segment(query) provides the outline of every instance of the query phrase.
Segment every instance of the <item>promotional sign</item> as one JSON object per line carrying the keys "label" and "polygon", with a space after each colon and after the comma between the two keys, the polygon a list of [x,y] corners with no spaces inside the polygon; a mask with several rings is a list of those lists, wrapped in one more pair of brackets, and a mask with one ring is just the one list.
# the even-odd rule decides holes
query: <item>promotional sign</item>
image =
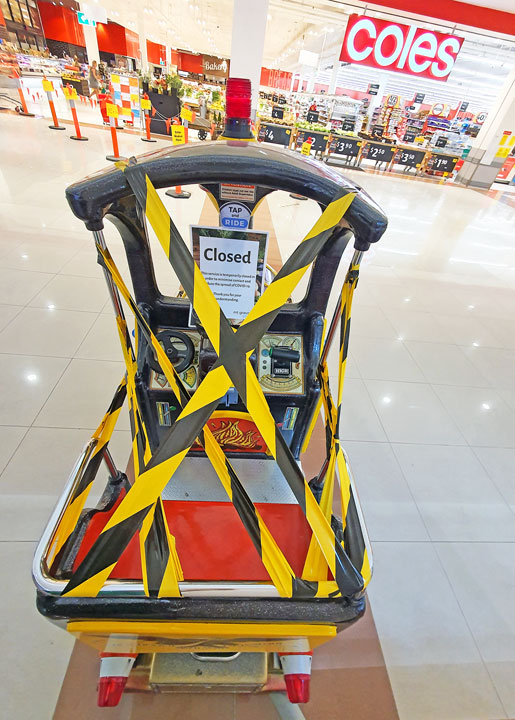
{"label": "promotional sign", "polygon": [[251,213],[247,206],[241,203],[235,202],[230,202],[221,206],[220,211],[220,224],[224,227],[246,230],[250,224]]}
{"label": "promotional sign", "polygon": [[315,123],[318,122],[319,118],[319,112],[313,111],[308,111],[307,114],[307,122],[311,122]]}
{"label": "promotional sign", "polygon": [[340,56],[340,61],[419,76],[441,81],[446,81],[453,67],[463,42],[464,38],[454,35],[431,31],[420,27],[353,14],[349,18]]}
{"label": "promotional sign", "polygon": [[286,98],[281,96],[281,97],[278,98],[278,103],[281,104],[286,104]]}
{"label": "promotional sign", "polygon": [[191,226],[192,252],[194,258],[226,317],[234,324],[239,324],[250,312],[263,289],[268,233],[261,231],[241,231],[195,226]]}
{"label": "promotional sign", "polygon": [[462,102],[459,108],[459,112],[465,112],[467,109],[469,105],[469,103],[464,101],[465,102]]}
{"label": "promotional sign", "polygon": [[190,110],[184,107],[182,107],[180,112],[180,116],[182,120],[184,120],[188,122],[192,122],[194,118],[194,113]]}
{"label": "promotional sign", "polygon": [[414,98],[413,102],[416,104],[421,104],[423,101],[425,97],[425,94],[423,93],[417,93]]}
{"label": "promotional sign", "polygon": [[202,55],[202,69],[204,74],[217,77],[228,77],[230,64],[226,59],[221,59],[217,57],[209,55]]}
{"label": "promotional sign", "polygon": [[268,142],[285,146],[289,145],[291,137],[291,128],[273,125],[261,124],[259,131],[259,139]]}
{"label": "promotional sign", "polygon": [[395,158],[395,163],[410,167],[420,167],[424,159],[426,152],[425,150],[413,150],[401,149],[398,153]]}
{"label": "promotional sign", "polygon": [[379,88],[379,84],[369,84],[368,87],[367,94],[372,95],[378,95]]}
{"label": "promotional sign", "polygon": [[151,110],[151,106],[152,107],[150,99],[142,99],[141,102],[141,109],[144,110]]}
{"label": "promotional sign", "polygon": [[483,124],[485,121],[487,117],[487,113],[485,112],[481,112],[477,114],[475,121],[478,124]]}
{"label": "promotional sign", "polygon": [[185,127],[181,125],[172,125],[171,128],[172,141],[173,145],[185,144]]}
{"label": "promotional sign", "polygon": [[311,143],[307,142],[304,142],[301,147],[301,154],[307,156],[309,156],[311,151]]}
{"label": "promotional sign", "polygon": [[411,143],[414,142],[416,136],[416,132],[409,130],[407,131],[406,131],[403,138],[403,142],[407,143]]}
{"label": "promotional sign", "polygon": [[448,140],[448,138],[443,136],[441,136],[437,139],[435,147],[442,148],[446,147]]}
{"label": "promotional sign", "polygon": [[396,150],[395,146],[382,143],[367,143],[367,159],[370,159],[376,162],[390,162],[393,156],[393,154]]}
{"label": "promotional sign", "polygon": [[374,125],[372,129],[372,135],[375,137],[382,137],[384,133],[384,127],[381,125]]}
{"label": "promotional sign", "polygon": [[272,109],[272,118],[281,119],[285,118],[284,117],[284,109],[276,106],[275,105]]}
{"label": "promotional sign", "polygon": [[435,103],[432,107],[431,114],[439,117],[444,115],[446,110],[446,106],[442,103]]}
{"label": "promotional sign", "polygon": [[[140,118],[139,77],[126,76],[117,74],[112,74],[110,78],[113,90],[113,98],[115,103],[119,108],[121,114],[132,115],[136,118]],[[124,112],[123,108],[130,110],[130,112]]]}
{"label": "promotional sign", "polygon": [[352,157],[356,157],[358,154],[362,143],[360,140],[351,138],[337,138],[332,144],[331,149],[334,153]]}

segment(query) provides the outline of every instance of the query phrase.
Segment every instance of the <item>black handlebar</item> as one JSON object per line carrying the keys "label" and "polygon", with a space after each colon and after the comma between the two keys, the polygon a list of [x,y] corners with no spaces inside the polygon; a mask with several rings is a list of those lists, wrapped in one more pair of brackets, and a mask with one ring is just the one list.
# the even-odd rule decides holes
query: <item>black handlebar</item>
{"label": "black handlebar", "polygon": [[[140,156],[138,162],[156,188],[193,184],[232,183],[263,186],[278,190],[304,195],[325,207],[341,192],[357,192],[356,197],[344,217],[355,235],[355,249],[367,250],[370,244],[378,241],[387,228],[387,218],[365,191],[322,163],[304,158],[290,151],[266,148],[257,143],[249,143],[217,141],[195,145],[185,145]],[[116,168],[108,168],[66,188],[66,197],[75,216],[84,221],[88,230],[102,230],[104,216],[112,203],[132,193],[123,172]]]}

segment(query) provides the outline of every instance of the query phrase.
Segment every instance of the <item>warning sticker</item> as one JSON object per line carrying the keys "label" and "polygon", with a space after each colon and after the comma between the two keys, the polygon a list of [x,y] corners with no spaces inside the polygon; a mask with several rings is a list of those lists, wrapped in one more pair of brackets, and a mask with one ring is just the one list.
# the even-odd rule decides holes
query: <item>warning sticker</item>
{"label": "warning sticker", "polygon": [[252,186],[240,184],[228,184],[220,183],[220,198],[228,200],[241,200],[254,202],[256,197],[255,186]]}

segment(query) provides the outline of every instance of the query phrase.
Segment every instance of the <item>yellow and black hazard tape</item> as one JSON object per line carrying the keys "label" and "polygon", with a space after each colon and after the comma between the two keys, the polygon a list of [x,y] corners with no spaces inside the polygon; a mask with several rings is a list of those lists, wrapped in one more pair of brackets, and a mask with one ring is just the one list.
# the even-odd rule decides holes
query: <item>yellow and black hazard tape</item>
{"label": "yellow and black hazard tape", "polygon": [[[314,596],[319,590],[318,585],[297,579],[260,515],[245,491],[234,470],[209,430],[205,428],[203,434],[203,444],[223,484],[275,585],[282,596],[290,597],[294,594]],[[166,523],[156,521],[160,512],[155,502],[148,510],[148,514],[141,519],[140,542],[145,590],[150,595],[179,594],[178,581],[182,576],[173,538],[168,532],[164,534],[163,528]],[[182,386],[173,366],[169,361],[129,292],[108,252],[97,246],[102,263],[122,296],[134,313],[137,321],[136,325],[143,333],[158,355],[161,366],[182,405],[188,401],[189,397]],[[136,368],[132,346],[125,321],[118,319],[119,333],[128,370],[129,386],[133,387]],[[167,557],[172,564],[171,572],[166,565],[158,554],[147,552],[151,529],[155,530],[153,537],[168,537]],[[162,587],[168,575],[166,592]],[[329,592],[336,588],[324,584]],[[134,391],[131,395],[138,406]],[[174,567],[178,574],[173,576]]]}
{"label": "yellow and black hazard tape", "polygon": [[75,528],[103,458],[105,450],[110,440],[127,394],[127,385],[126,378],[123,378],[118,387],[107,411],[91,438],[96,441],[95,447],[78,483],[71,496],[67,507],[60,521],[48,560],[49,565],[63,547]]}
{"label": "yellow and black hazard tape", "polygon": [[[275,424],[248,357],[304,273],[340,222],[355,194],[343,194],[331,203],[258,301],[236,333],[225,317],[150,181],[136,164],[125,169],[129,184],[148,218],[200,320],[219,357],[217,362],[178,419],[189,418],[193,433],[196,427],[208,418],[222,396],[233,383],[263,436],[271,454],[277,461],[321,546],[325,558],[342,594],[346,596],[353,595],[360,591],[363,581],[342,547],[336,540],[330,525],[321,511],[307,483]],[[168,437],[151,461],[150,465],[164,457],[171,458],[186,451],[181,449],[182,438],[176,423]]]}
{"label": "yellow and black hazard tape", "polygon": [[[359,275],[359,265],[351,265],[342,288],[340,307],[341,307],[339,362],[337,404],[334,404],[330,390],[328,368],[325,362],[319,367],[319,377],[324,408],[327,449],[327,465],[320,505],[329,520],[331,511],[336,469],[339,478],[343,533],[343,543],[353,564],[359,569],[366,587],[371,577],[370,561],[357,512],[355,500],[345,456],[339,440],[343,390],[350,333],[352,299]],[[310,577],[320,572],[324,564],[317,545],[312,541],[309,548],[303,575]]]}
{"label": "yellow and black hazard tape", "polygon": [[[312,230],[279,273],[236,333],[228,322],[148,179],[140,174],[137,165],[127,173],[130,184],[152,225],[219,356],[218,362],[186,405],[168,435],[167,439],[150,459],[145,470],[115,512],[101,535],[65,590],[65,594],[84,595],[97,593],[109,575],[129,538],[139,529],[156,502],[169,479],[186,454],[232,380],[289,483],[303,510],[342,595],[355,595],[363,586],[363,579],[349,559],[318,504],[276,426],[255,375],[247,358],[300,279],[338,224],[353,198],[352,194],[339,197],[330,204]],[[305,586],[300,588],[290,569],[291,593],[334,594],[336,584],[329,582],[315,584],[299,582]],[[235,345],[240,352],[236,362],[231,358]],[[157,341],[152,343],[157,355],[163,352]],[[261,539],[267,536],[260,524]]]}

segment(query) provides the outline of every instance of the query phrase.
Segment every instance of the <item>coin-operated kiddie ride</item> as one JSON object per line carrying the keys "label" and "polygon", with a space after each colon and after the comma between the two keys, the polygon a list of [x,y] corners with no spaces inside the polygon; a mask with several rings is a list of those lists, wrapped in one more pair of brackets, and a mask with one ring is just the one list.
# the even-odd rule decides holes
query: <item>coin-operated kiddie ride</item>
{"label": "coin-operated kiddie ride", "polygon": [[[285,686],[291,703],[308,702],[312,650],[358,619],[365,610],[364,590],[372,572],[370,550],[348,461],[339,441],[342,393],[349,338],[351,304],[362,256],[387,228],[385,215],[363,190],[321,163],[256,143],[250,129],[250,82],[231,78],[227,90],[227,119],[224,138],[216,142],[174,147],[134,158],[71,185],[66,192],[70,207],[91,232],[114,307],[113,331],[118,333],[126,370],[103,419],[80,455],[38,547],[33,570],[39,612],[100,652],[99,705],[117,705],[130,673],[152,689],[214,687],[256,691]],[[278,271],[267,279],[262,234],[253,224],[256,206],[275,190],[302,195],[318,203],[320,216]],[[192,254],[162,200],[164,188],[197,184],[207,193],[219,213],[221,228],[200,228]],[[183,288],[177,298],[161,294],[154,273],[151,244],[165,255]],[[133,439],[119,470],[108,443],[126,404]],[[108,249],[103,231],[106,219],[115,225],[122,239],[130,274],[131,291]],[[301,461],[317,421],[326,425],[315,478],[305,477]],[[351,241],[354,249],[331,321],[326,319],[328,301],[342,255]],[[331,370],[337,394],[329,392],[328,350],[339,334],[339,361]],[[106,467],[108,477],[97,502],[88,504],[88,496]],[[307,273],[310,278],[302,300],[291,302],[293,290]],[[219,275],[205,271],[216,254]],[[253,297],[248,308],[249,272]]]}

